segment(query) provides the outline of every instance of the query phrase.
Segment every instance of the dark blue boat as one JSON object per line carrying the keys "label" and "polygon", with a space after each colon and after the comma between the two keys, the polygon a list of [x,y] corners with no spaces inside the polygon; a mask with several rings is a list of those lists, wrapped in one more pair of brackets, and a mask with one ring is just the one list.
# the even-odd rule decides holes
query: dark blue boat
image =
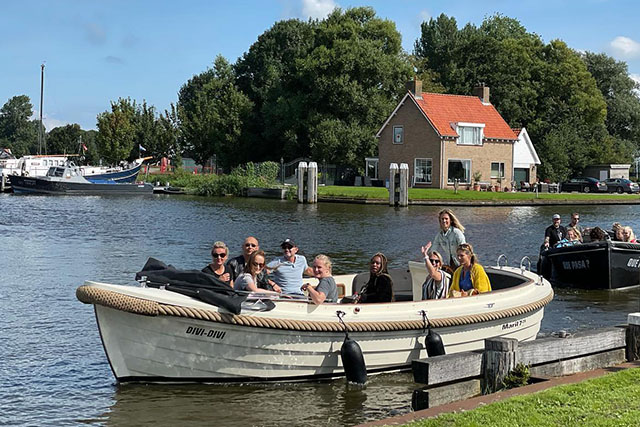
{"label": "dark blue boat", "polygon": [[79,169],[82,176],[89,181],[92,182],[98,183],[106,181],[113,181],[117,183],[132,183],[136,182],[139,172],[144,161],[150,159],[151,157],[135,159],[131,164],[121,167],[106,168],[100,167],[80,166]]}

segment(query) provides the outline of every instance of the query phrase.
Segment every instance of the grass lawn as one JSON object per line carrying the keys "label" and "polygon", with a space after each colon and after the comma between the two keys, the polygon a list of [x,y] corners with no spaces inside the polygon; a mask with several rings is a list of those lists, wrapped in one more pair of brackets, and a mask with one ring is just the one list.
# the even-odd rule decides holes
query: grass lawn
{"label": "grass lawn", "polygon": [[[529,192],[482,192],[466,190],[459,190],[457,194],[453,190],[435,189],[427,189],[409,188],[409,200],[458,200],[462,201],[469,200],[532,200],[536,199],[535,193]],[[318,186],[318,197],[327,196],[357,198],[368,199],[388,199],[388,189],[379,187],[324,186]],[[543,200],[633,200],[640,201],[640,195],[630,195],[626,194],[622,195],[605,193],[598,194],[588,193],[539,193],[538,199]]]}
{"label": "grass lawn", "polygon": [[577,384],[560,386],[529,395],[515,397],[478,408],[470,411],[452,414],[444,414],[435,418],[413,422],[407,425],[412,427],[449,426],[603,426],[636,426],[640,424],[640,367],[614,373]]}

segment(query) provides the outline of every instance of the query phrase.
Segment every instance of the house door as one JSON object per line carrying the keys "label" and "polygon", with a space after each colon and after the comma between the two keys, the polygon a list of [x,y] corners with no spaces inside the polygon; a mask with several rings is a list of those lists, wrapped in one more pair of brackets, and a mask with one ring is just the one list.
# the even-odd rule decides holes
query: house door
{"label": "house door", "polygon": [[514,168],[514,179],[516,183],[517,188],[520,189],[521,185],[521,182],[529,182],[529,169],[527,168]]}

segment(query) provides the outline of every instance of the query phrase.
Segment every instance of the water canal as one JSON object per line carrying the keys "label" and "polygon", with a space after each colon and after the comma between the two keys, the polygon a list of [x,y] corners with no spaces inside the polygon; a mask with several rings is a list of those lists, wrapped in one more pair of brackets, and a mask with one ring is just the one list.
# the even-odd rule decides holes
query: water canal
{"label": "water canal", "polygon": [[[340,204],[299,205],[294,202],[251,199],[156,196],[142,197],[69,197],[17,196],[0,194],[0,272],[0,424],[55,425],[95,424],[102,425],[283,425],[348,425],[410,411],[410,395],[415,386],[408,373],[374,376],[365,388],[347,387],[342,380],[326,383],[247,386],[185,385],[116,385],[101,346],[91,307],[76,301],[75,289],[87,279],[134,285],[133,277],[150,255],[181,268],[202,268],[209,260],[209,247],[215,239],[229,243],[232,253],[238,253],[244,236],[255,235],[270,258],[278,253],[278,243],[287,236],[295,240],[308,258],[322,252],[334,258],[335,274],[364,270],[370,256],[380,250],[387,254],[393,267],[401,267],[410,259],[419,259],[419,248],[436,234],[438,207],[415,206],[404,210],[383,206]],[[640,231],[640,206],[555,207],[459,207],[454,210],[467,228],[467,240],[474,244],[482,264],[492,264],[504,252],[513,266],[526,254],[535,262],[544,229],[556,211],[566,220],[572,210],[580,210],[583,225],[610,226],[615,220]],[[563,329],[569,331],[625,323],[627,313],[640,310],[640,289],[611,292],[558,290],[554,301],[547,307],[542,327],[543,335]]]}

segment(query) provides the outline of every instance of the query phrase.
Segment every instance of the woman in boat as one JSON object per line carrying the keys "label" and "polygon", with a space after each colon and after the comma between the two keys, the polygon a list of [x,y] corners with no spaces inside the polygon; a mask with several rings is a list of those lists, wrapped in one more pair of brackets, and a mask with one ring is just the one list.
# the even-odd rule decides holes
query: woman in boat
{"label": "woman in boat", "polygon": [[614,222],[612,226],[613,238],[612,240],[617,241],[624,241],[624,239],[623,232],[624,228],[620,223],[616,222]]}
{"label": "woman in boat", "polygon": [[554,247],[564,247],[571,246],[582,243],[582,237],[579,231],[572,227],[567,227],[567,236],[558,242]]}
{"label": "woman in boat", "polygon": [[306,283],[300,288],[304,291],[307,291],[313,303],[318,305],[326,302],[333,303],[337,302],[338,296],[337,286],[333,277],[332,276],[332,263],[329,257],[323,254],[320,254],[315,257],[312,268],[313,268],[314,275],[319,281],[318,285],[315,288],[308,283]]}
{"label": "woman in boat", "polygon": [[220,241],[216,241],[213,245],[211,252],[212,262],[202,269],[202,272],[212,275],[218,279],[233,288],[232,272],[230,267],[226,263],[228,256],[228,248],[224,242]]}
{"label": "woman in boat", "polygon": [[622,233],[623,239],[624,242],[633,243],[637,243],[634,232],[630,226],[624,226],[623,229]]}
{"label": "woman in boat", "polygon": [[440,230],[433,240],[433,249],[442,255],[444,263],[454,269],[459,265],[456,255],[456,250],[458,246],[466,242],[464,234],[465,228],[460,222],[450,209],[445,209],[439,212],[439,220]]}
{"label": "woman in boat", "polygon": [[379,252],[370,259],[370,277],[368,281],[362,288],[359,294],[353,302],[366,303],[392,302],[394,300],[393,289],[393,281],[387,270],[387,258],[383,253]]}
{"label": "woman in boat", "polygon": [[473,248],[469,243],[465,243],[458,246],[457,255],[460,265],[454,273],[450,290],[450,296],[455,297],[468,296],[491,291],[491,285],[488,277],[483,267],[477,261],[477,256],[473,253]]}
{"label": "woman in boat", "polygon": [[427,271],[427,276],[422,288],[422,300],[447,298],[451,277],[449,274],[442,270],[443,264],[442,256],[436,251],[430,251],[433,242],[429,242],[420,249],[425,259],[425,264]]}
{"label": "woman in boat", "polygon": [[278,293],[276,292],[258,288],[258,282],[257,277],[263,270],[265,266],[265,254],[261,249],[250,254],[245,272],[238,276],[234,285],[234,289],[238,291],[260,292],[265,293]]}

